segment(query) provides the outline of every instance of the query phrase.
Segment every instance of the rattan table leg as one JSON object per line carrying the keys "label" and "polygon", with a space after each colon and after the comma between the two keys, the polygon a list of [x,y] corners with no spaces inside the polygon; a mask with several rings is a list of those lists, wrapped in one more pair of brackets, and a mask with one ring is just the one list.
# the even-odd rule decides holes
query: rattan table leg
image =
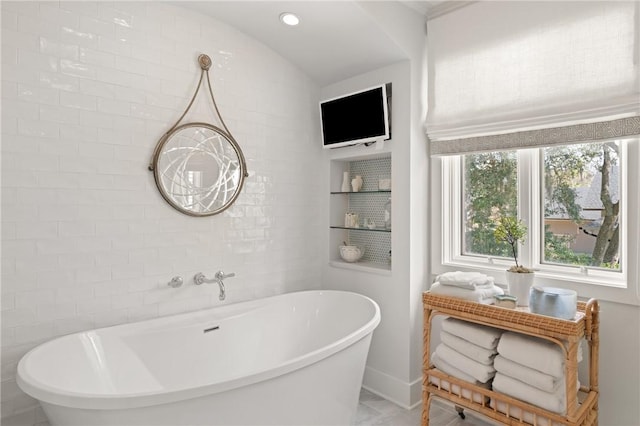
{"label": "rattan table leg", "polygon": [[422,419],[422,423],[421,421],[422,426],[429,426],[429,420],[430,408],[432,397],[432,396],[429,392],[425,391],[423,394],[423,404]]}

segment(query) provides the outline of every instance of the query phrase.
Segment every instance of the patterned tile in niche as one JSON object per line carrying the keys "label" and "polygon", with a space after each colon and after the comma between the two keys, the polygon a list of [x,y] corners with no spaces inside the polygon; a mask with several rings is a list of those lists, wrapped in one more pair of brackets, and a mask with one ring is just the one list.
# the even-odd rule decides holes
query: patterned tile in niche
{"label": "patterned tile in niche", "polygon": [[361,231],[348,231],[349,237],[349,243],[352,244],[365,247],[365,254],[361,260],[364,262],[370,262],[384,265],[388,265],[388,256],[391,249],[391,234],[387,232]]}
{"label": "patterned tile in niche", "polygon": [[378,180],[381,178],[391,178],[391,157],[385,157],[381,158],[353,161],[350,162],[350,176],[352,179],[357,175],[361,175],[363,179],[362,191],[372,191],[378,189]]}
{"label": "patterned tile in niche", "polygon": [[[365,253],[362,259],[363,262],[370,262],[382,265],[388,265],[388,259],[391,248],[391,234],[386,232],[348,231],[349,243],[365,247]],[[384,227],[384,207],[392,193],[348,194],[348,210],[358,213],[361,227],[366,219],[372,219],[379,228]],[[363,181],[362,191],[378,191],[378,179],[391,177],[391,157],[383,157],[349,162],[351,178],[361,174]]]}

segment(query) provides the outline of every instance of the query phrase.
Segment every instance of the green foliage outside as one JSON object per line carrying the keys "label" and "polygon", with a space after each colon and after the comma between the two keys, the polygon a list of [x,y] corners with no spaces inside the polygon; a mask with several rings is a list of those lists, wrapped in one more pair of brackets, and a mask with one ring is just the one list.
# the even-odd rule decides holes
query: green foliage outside
{"label": "green foliage outside", "polygon": [[549,225],[545,225],[545,260],[549,262],[554,263],[577,265],[582,265],[586,266],[591,264],[591,257],[589,254],[581,253],[576,253],[570,248],[570,244],[573,242],[574,238],[566,236],[556,235],[549,231]]}
{"label": "green foliage outside", "polygon": [[[610,176],[612,167],[618,160],[618,148],[614,143],[576,145],[544,149],[544,178],[545,217],[564,217],[580,225],[583,221],[583,212],[577,192],[577,188],[590,186],[595,174],[600,173],[603,177],[599,191],[603,219],[595,243],[593,253],[576,253],[571,248],[574,237],[553,234],[545,223],[544,260],[551,263],[592,266],[619,269],[618,256],[618,213],[619,201],[612,199]],[[464,197],[465,209],[464,254],[503,257],[514,257],[517,264],[517,254],[509,243],[495,240],[494,231],[500,217],[517,217],[517,161],[515,152],[491,152],[464,156]]]}
{"label": "green foliage outside", "polygon": [[464,193],[465,211],[465,253],[502,257],[508,257],[512,255],[509,244],[496,242],[493,233],[496,220],[503,215],[517,216],[517,164],[515,152],[492,152],[465,156],[465,189]]}

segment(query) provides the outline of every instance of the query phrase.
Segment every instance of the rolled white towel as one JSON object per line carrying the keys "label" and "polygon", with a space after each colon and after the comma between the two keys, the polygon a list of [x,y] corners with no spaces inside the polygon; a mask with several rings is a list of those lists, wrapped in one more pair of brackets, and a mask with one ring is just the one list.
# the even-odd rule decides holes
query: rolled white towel
{"label": "rolled white towel", "polygon": [[[565,372],[564,367],[564,351],[556,344],[546,340],[513,332],[505,332],[500,339],[498,346],[498,353],[509,360],[552,376],[558,378],[563,377]],[[582,360],[582,352],[579,345],[578,356],[578,362]]]}
{"label": "rolled white towel", "polygon": [[498,294],[504,294],[504,291],[500,288],[492,284],[491,286],[487,287],[477,288],[474,290],[453,286],[443,285],[438,282],[434,282],[430,288],[430,292],[434,294],[443,295],[462,299],[480,303],[483,304],[493,304],[495,301],[494,296]]}
{"label": "rolled white towel", "polygon": [[503,331],[489,326],[481,325],[449,317],[442,321],[442,329],[451,334],[464,339],[485,349],[494,350],[497,346]]}
{"label": "rolled white towel", "polygon": [[497,352],[495,349],[487,349],[477,345],[467,340],[449,333],[443,330],[442,329],[440,336],[442,342],[464,355],[482,364],[487,365],[492,364]]}
{"label": "rolled white towel", "polygon": [[553,392],[557,390],[559,385],[563,382],[562,378],[558,378],[528,367],[510,360],[501,355],[497,355],[494,360],[494,367],[496,371],[521,381],[541,390],[547,392]]}
{"label": "rolled white towel", "polygon": [[564,386],[560,386],[558,390],[552,393],[546,392],[513,378],[501,373],[496,373],[492,385],[493,390],[515,398],[528,403],[556,413],[562,414],[566,414],[566,406]]}
{"label": "rolled white towel", "polygon": [[461,354],[453,349],[442,343],[435,349],[438,357],[470,376],[481,383],[485,383],[491,379],[495,374],[494,366],[481,364]]}
{"label": "rolled white towel", "polygon": [[441,274],[435,280],[443,285],[454,286],[474,290],[478,288],[484,288],[491,287],[494,283],[494,278],[478,272],[465,272],[457,271],[453,272],[449,272]]}
{"label": "rolled white towel", "polygon": [[449,375],[473,384],[480,385],[481,383],[473,377],[457,368],[446,361],[439,356],[437,352],[434,352],[431,356],[431,361],[436,368],[441,371]]}

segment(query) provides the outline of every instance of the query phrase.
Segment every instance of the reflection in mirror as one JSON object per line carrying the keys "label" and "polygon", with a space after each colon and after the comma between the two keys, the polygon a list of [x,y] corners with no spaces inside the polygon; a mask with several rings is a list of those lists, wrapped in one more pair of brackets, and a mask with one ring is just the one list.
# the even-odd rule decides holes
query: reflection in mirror
{"label": "reflection in mirror", "polygon": [[195,216],[206,216],[220,213],[232,204],[239,194],[246,174],[246,169],[242,152],[234,139],[221,129],[206,123],[187,123],[176,128],[162,139],[155,154],[153,167],[156,183],[163,197],[175,208],[183,213]]}

